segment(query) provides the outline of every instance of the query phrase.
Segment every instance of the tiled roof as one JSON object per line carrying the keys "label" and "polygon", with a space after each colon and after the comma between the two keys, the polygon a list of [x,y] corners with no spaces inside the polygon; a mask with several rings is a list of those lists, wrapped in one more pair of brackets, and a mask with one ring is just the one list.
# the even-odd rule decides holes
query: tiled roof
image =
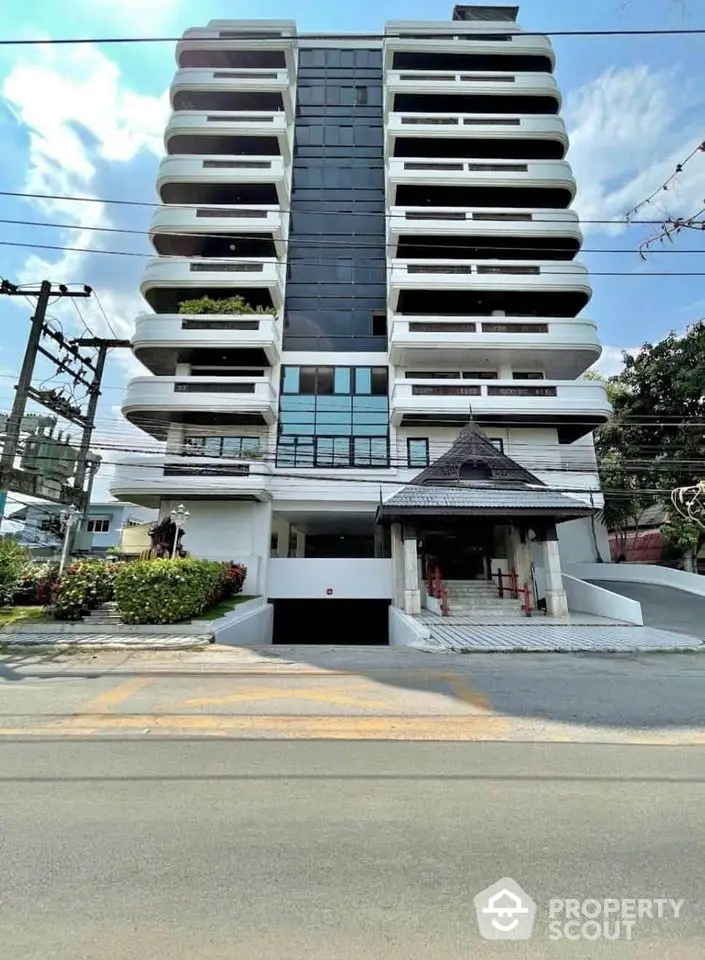
{"label": "tiled roof", "polygon": [[589,515],[591,508],[579,501],[547,488],[533,489],[529,488],[497,489],[477,487],[465,487],[419,486],[411,483],[396,493],[381,505],[380,509],[383,514],[393,513],[395,509],[437,509],[492,510],[501,509],[510,511],[533,510],[549,510],[558,513],[571,513]]}

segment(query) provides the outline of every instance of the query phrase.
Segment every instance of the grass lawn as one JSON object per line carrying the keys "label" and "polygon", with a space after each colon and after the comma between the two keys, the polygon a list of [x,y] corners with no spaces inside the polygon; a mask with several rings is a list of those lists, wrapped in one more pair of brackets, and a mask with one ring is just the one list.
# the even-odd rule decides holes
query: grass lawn
{"label": "grass lawn", "polygon": [[17,606],[13,607],[0,608],[0,626],[4,626],[12,624],[27,623],[33,621],[45,621],[49,619],[42,606]]}
{"label": "grass lawn", "polygon": [[226,615],[241,603],[255,598],[255,595],[237,595],[237,596],[223,600],[216,604],[206,609],[197,619],[206,620],[214,620]]}

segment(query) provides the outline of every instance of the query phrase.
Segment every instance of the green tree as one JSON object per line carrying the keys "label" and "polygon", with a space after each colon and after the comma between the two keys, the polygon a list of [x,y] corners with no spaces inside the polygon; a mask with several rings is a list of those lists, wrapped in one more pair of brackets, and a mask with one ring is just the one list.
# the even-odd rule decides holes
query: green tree
{"label": "green tree", "polygon": [[[646,343],[637,354],[624,353],[624,371],[606,381],[614,411],[610,420],[596,434],[596,448],[606,500],[605,520],[614,530],[634,519],[639,505],[644,508],[655,501],[670,507],[669,490],[696,483],[705,472],[705,324],[700,322],[690,327],[682,337],[672,332],[659,342]],[[684,556],[693,549],[697,550],[705,537],[705,531],[701,531],[697,544],[692,548],[682,536],[671,540],[672,545],[681,544]],[[648,491],[659,491],[651,496]]]}
{"label": "green tree", "polygon": [[29,549],[20,545],[16,538],[10,535],[2,535],[0,539],[0,603],[8,603],[14,587],[17,583],[30,556]]}

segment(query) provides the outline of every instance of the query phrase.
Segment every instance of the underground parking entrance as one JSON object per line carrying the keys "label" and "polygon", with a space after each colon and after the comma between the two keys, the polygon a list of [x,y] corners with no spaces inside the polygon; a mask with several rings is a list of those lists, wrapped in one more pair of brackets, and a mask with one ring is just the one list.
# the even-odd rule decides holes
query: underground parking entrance
{"label": "underground parking entrance", "polygon": [[358,645],[372,646],[389,644],[388,624],[389,600],[369,599],[327,599],[272,599],[273,611],[273,644]]}

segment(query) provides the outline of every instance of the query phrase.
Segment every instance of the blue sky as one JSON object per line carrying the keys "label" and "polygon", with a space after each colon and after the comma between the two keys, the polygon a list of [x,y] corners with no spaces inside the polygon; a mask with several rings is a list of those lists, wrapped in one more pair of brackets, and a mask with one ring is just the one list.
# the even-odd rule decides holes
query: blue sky
{"label": "blue sky", "polygon": [[[154,201],[154,172],[162,151],[162,131],[168,111],[166,95],[175,67],[173,44],[0,47],[0,135],[3,146],[0,190]],[[702,66],[705,37],[556,38],[557,76],[564,95],[564,114],[571,136],[570,159],[580,186],[576,206],[585,219],[618,218],[661,183],[704,136]],[[33,0],[29,5],[0,0],[3,38],[44,37],[179,36],[187,27],[204,25],[209,19],[266,18],[295,19],[300,31],[378,33],[389,19],[440,19],[449,15],[453,5],[423,0],[346,3],[207,0],[121,0],[120,4],[94,0]],[[656,253],[643,265],[635,250],[650,228],[587,226],[585,251],[611,249],[623,253],[584,253],[583,258],[593,272],[594,297],[584,314],[597,321],[605,349],[601,366],[607,373],[618,369],[620,348],[634,348],[705,315],[705,277],[647,277],[646,272],[705,270],[701,252],[704,235],[692,232],[680,238],[672,253]],[[0,241],[71,246],[148,253],[150,247],[142,236],[94,231],[91,226],[145,231],[152,212],[149,208],[0,197],[0,219],[20,222],[0,224]],[[17,282],[52,281],[91,283],[119,335],[128,336],[141,303],[137,288],[144,259],[0,246],[0,275]],[[527,0],[521,5],[520,24],[531,31],[705,27],[705,0],[591,0]],[[127,351],[114,351],[105,376],[106,388],[98,414],[103,443],[149,450],[150,438],[130,429],[118,414],[125,379],[142,370]],[[28,328],[29,306],[22,300],[0,302],[0,410],[8,408]],[[705,206],[705,154],[698,154],[668,193],[660,196],[645,215],[685,214]],[[53,315],[68,333],[83,329],[73,306],[65,302]],[[91,329],[109,333],[97,306],[80,303]],[[109,474],[106,469],[97,487],[98,497],[106,497]],[[29,226],[29,220],[66,224],[63,229]],[[619,270],[628,276],[603,276]],[[116,455],[102,450],[107,461]]]}

